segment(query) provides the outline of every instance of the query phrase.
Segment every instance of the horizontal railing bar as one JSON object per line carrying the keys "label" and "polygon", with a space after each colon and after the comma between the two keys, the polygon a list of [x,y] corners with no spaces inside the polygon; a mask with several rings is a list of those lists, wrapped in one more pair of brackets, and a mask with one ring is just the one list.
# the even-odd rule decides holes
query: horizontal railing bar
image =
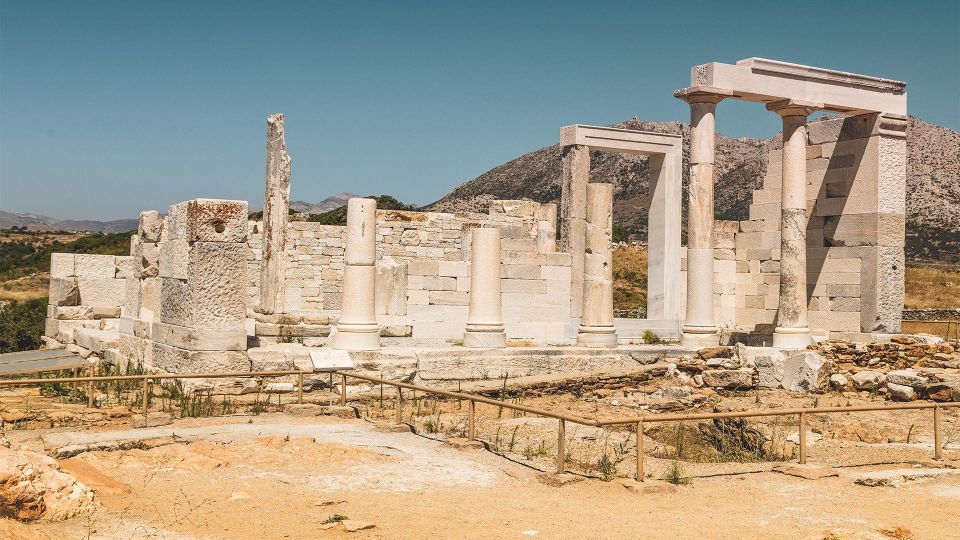
{"label": "horizontal railing bar", "polygon": [[472,394],[456,392],[396,381],[392,381],[372,376],[362,375],[353,372],[339,371],[338,373],[345,376],[376,383],[380,383],[423,392],[436,394],[458,399],[471,400],[477,402],[552,418],[564,420],[583,425],[592,426],[599,425],[596,420],[587,419],[571,415],[549,411],[533,407],[501,401]]}
{"label": "horizontal railing bar", "polygon": [[27,385],[75,382],[96,382],[129,381],[169,379],[214,378],[237,378],[267,376],[306,375],[317,373],[312,371],[296,370],[281,371],[235,372],[197,373],[165,374],[154,374],[111,376],[80,377],[37,379],[18,379],[0,380],[0,385]]}

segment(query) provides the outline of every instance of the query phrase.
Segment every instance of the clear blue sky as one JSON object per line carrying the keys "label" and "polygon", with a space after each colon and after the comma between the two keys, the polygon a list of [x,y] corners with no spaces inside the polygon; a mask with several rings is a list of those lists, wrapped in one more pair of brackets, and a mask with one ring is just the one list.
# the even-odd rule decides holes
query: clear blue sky
{"label": "clear blue sky", "polygon": [[[69,218],[114,219],[195,197],[238,198],[262,204],[266,115],[277,111],[287,113],[287,144],[293,159],[293,198],[314,201],[339,192],[388,193],[408,202],[427,203],[500,163],[559,140],[559,126],[572,123],[609,124],[635,116],[651,120],[688,120],[688,107],[670,94],[689,82],[689,67],[710,61],[730,62],[756,56],[907,80],[911,114],[940,125],[960,130],[960,12],[957,1],[657,2],[402,2],[82,1],[2,0],[0,4],[0,209]],[[735,136],[769,136],[780,128],[778,118],[757,105],[727,101],[718,108],[718,131]]]}

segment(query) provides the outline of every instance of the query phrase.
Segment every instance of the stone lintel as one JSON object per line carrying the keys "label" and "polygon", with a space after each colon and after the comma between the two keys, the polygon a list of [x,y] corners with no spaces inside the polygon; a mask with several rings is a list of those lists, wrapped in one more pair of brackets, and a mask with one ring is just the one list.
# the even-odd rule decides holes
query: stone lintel
{"label": "stone lintel", "polygon": [[691,85],[708,87],[729,91],[738,99],[761,102],[781,101],[786,98],[823,104],[823,109],[846,114],[856,114],[875,112],[906,114],[907,96],[905,91],[906,83],[894,80],[759,58],[750,58],[739,61],[734,65],[715,62],[693,67],[691,71]]}
{"label": "stone lintel", "polygon": [[677,135],[625,129],[575,124],[561,128],[560,146],[564,147],[580,145],[587,146],[592,150],[648,155],[655,154],[667,154],[681,149],[682,137]]}

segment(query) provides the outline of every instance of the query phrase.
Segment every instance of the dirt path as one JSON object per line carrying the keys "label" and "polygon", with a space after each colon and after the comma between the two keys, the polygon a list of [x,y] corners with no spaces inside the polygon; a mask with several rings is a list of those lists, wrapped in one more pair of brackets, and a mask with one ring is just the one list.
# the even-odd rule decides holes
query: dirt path
{"label": "dirt path", "polygon": [[[862,469],[841,469],[841,476],[813,481],[768,472],[698,478],[673,493],[633,494],[616,481],[587,480],[556,489],[536,481],[536,471],[481,450],[457,450],[414,434],[380,432],[369,422],[276,416],[253,419],[184,421],[159,429],[44,433],[39,441],[48,446],[176,435],[176,442],[148,449],[84,452],[71,459],[88,465],[71,468],[82,475],[91,469],[101,474],[90,481],[103,507],[92,518],[32,526],[32,530],[57,538],[193,538],[618,538],[633,537],[656,538],[802,538],[828,531],[854,538],[878,537],[877,530],[904,527],[916,538],[960,538],[960,475],[951,474],[907,482],[899,487],[870,487],[853,484]],[[324,531],[321,524],[335,514],[376,524],[376,528],[347,534],[339,525]]]}

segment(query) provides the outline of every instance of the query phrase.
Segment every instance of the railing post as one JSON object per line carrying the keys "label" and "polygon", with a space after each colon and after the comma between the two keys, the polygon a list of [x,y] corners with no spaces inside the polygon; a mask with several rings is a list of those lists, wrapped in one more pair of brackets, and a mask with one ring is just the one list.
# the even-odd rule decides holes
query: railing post
{"label": "railing post", "polygon": [[806,464],[807,451],[806,444],[806,413],[802,412],[799,415],[799,460],[800,464]]}
{"label": "railing post", "polygon": [[942,452],[941,427],[941,411],[939,405],[934,405],[934,459],[939,460],[943,458]]}
{"label": "railing post", "polygon": [[468,405],[468,437],[470,441],[475,440],[476,436],[475,419],[475,401],[471,399]]}
{"label": "railing post", "polygon": [[400,386],[396,386],[396,414],[395,421],[398,425],[402,423],[402,389]]}
{"label": "railing post", "polygon": [[298,374],[298,404],[303,404],[303,394],[304,376],[302,372]]}
{"label": "railing post", "polygon": [[347,402],[347,377],[344,373],[342,375],[341,395],[340,404],[342,406],[346,406]]}
{"label": "railing post", "polygon": [[562,474],[565,470],[565,419],[559,419],[558,424],[558,448],[556,466],[556,474]]}
{"label": "railing post", "polygon": [[[94,388],[94,384],[92,380],[88,384],[88,408],[94,408],[94,393],[93,395]],[[95,373],[94,366],[91,366],[88,371],[88,376],[93,377]]]}
{"label": "railing post", "polygon": [[643,421],[641,420],[636,424],[637,440],[636,473],[636,480],[641,482],[644,481],[644,442],[643,438],[644,430]]}
{"label": "railing post", "polygon": [[149,393],[148,384],[148,378],[144,376],[142,383],[142,410],[144,415],[146,416],[148,412],[148,391]]}

